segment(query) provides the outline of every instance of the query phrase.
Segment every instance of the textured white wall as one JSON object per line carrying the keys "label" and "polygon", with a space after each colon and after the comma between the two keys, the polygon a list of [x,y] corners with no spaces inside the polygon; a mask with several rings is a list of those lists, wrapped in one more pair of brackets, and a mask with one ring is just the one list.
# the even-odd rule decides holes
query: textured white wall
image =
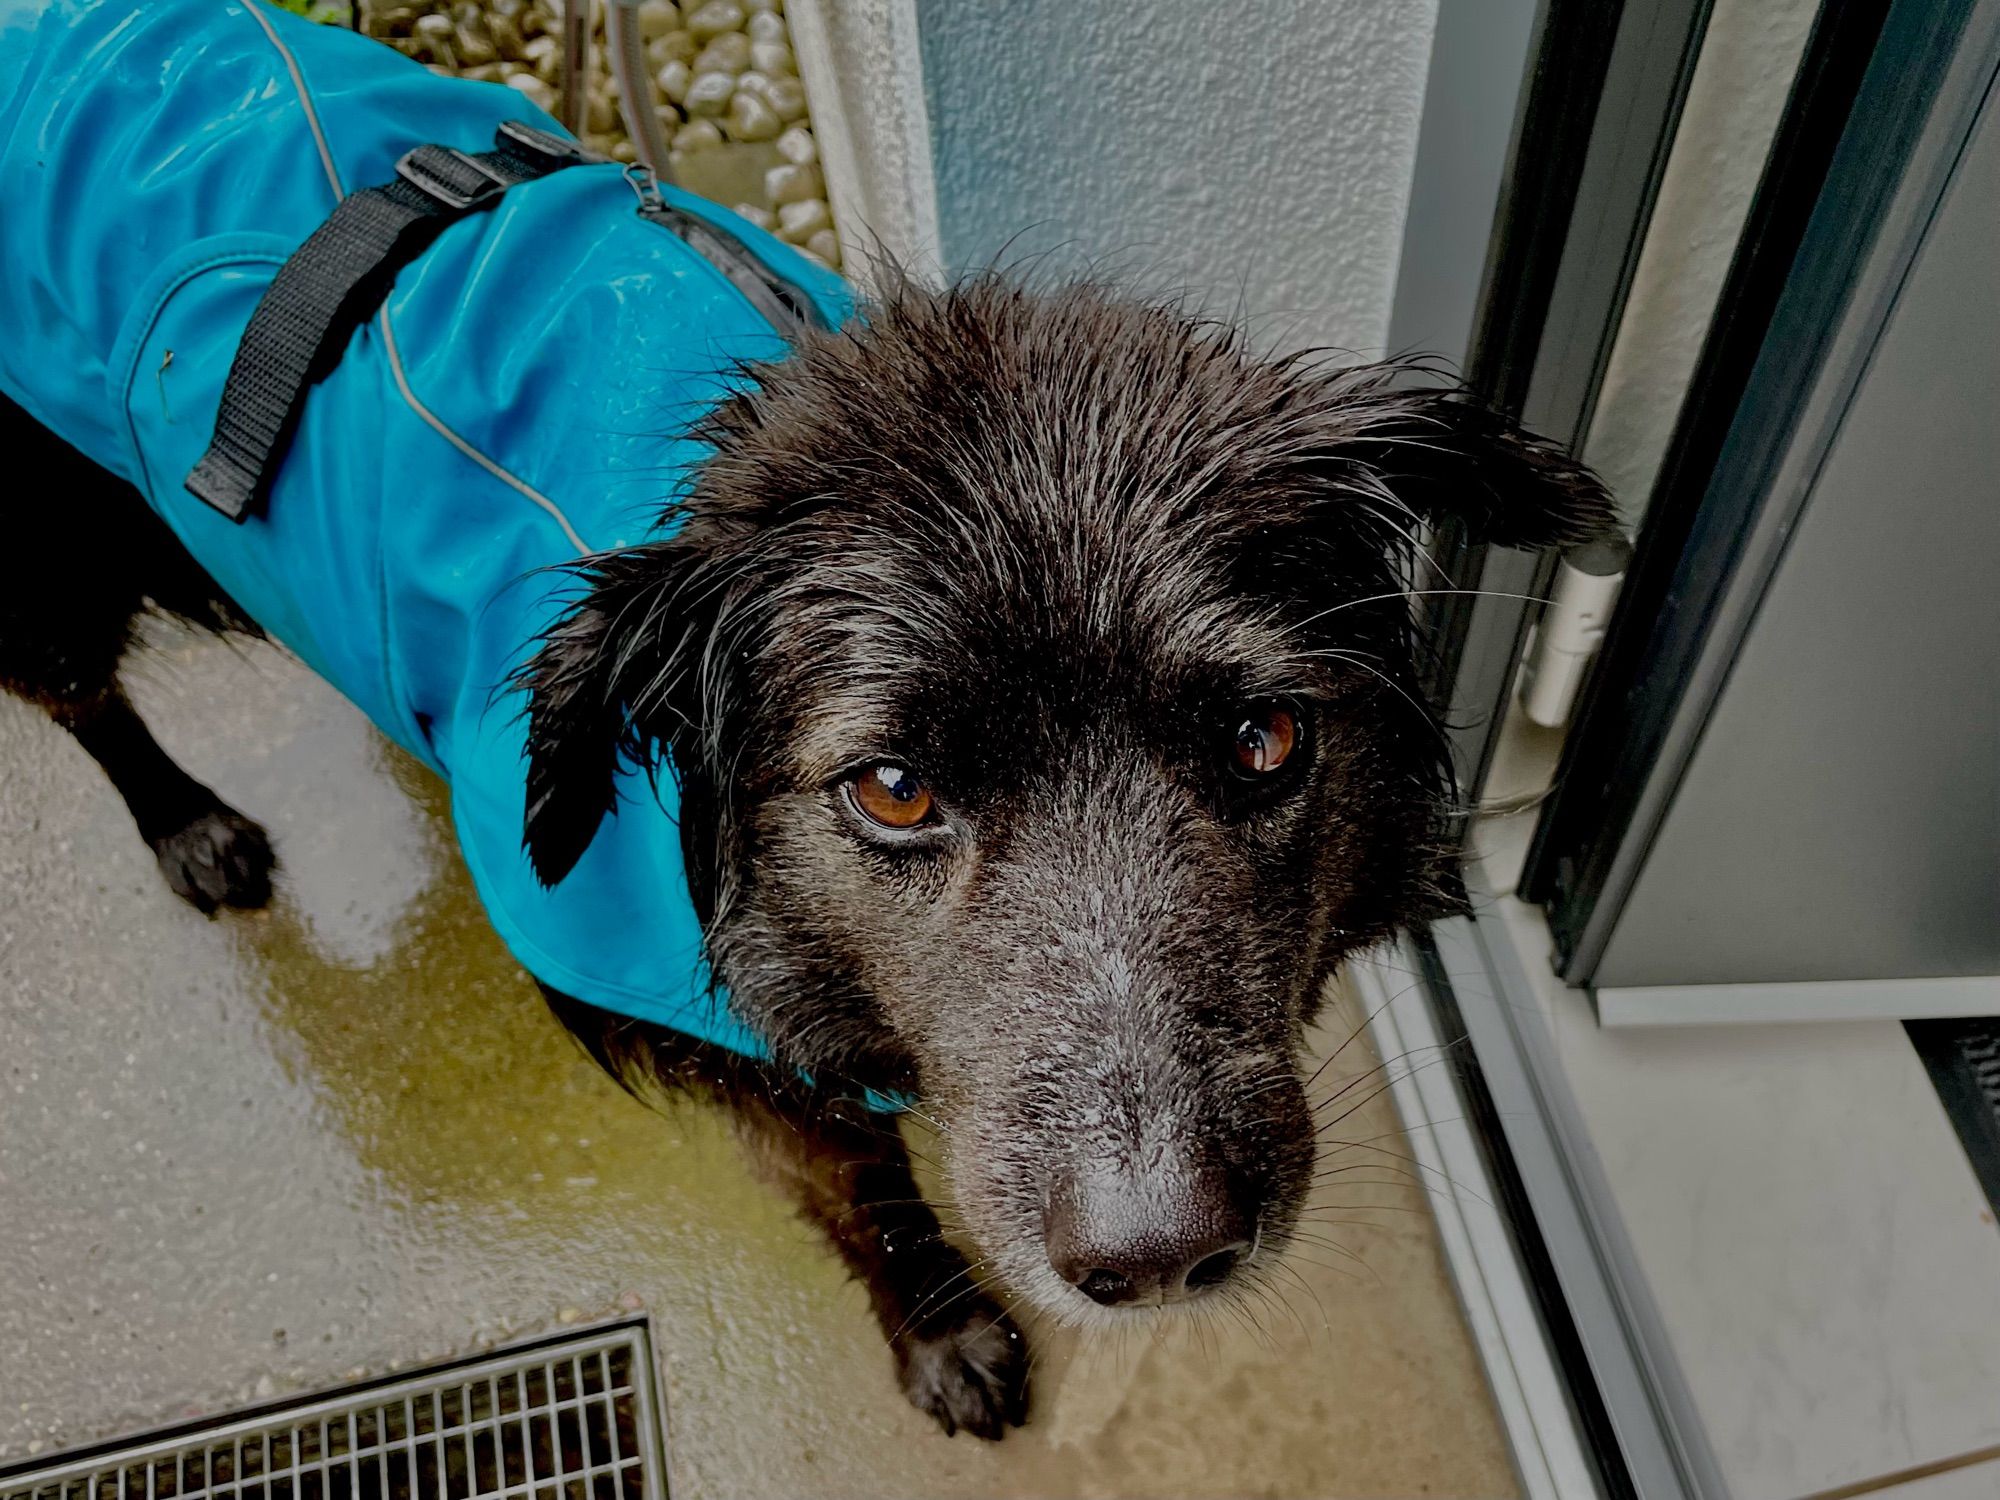
{"label": "textured white wall", "polygon": [[1009,246],[1015,256],[1056,248],[1058,265],[1100,264],[1157,284],[1187,285],[1213,310],[1248,313],[1274,345],[1333,345],[1373,354],[1385,345],[1437,0],[917,0],[945,265],[954,271],[983,263]]}

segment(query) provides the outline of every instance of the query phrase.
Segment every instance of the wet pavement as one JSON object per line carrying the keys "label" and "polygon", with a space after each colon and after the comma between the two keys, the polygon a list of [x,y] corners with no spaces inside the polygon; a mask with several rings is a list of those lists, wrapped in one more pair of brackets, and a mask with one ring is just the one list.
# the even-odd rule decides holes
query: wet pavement
{"label": "wet pavement", "polygon": [[[325,687],[276,651],[173,637],[134,674],[134,695],[170,751],[273,833],[282,866],[271,912],[206,921],[168,894],[118,798],[80,751],[31,709],[0,703],[0,1463],[603,1318],[648,1315],[662,1364],[676,1496],[1499,1496],[1517,1493],[1511,1467],[1417,1187],[1389,1169],[1333,1178],[1324,1219],[1257,1328],[1217,1324],[1101,1344],[1041,1335],[1033,1423],[998,1446],[946,1439],[902,1401],[862,1295],[779,1198],[749,1176],[721,1116],[689,1105],[664,1118],[631,1101],[576,1052],[486,924],[451,846],[443,790]],[[1345,1138],[1397,1144],[1386,1096],[1343,1123]],[[1356,1041],[1321,1083],[1332,1090],[1372,1063]]]}

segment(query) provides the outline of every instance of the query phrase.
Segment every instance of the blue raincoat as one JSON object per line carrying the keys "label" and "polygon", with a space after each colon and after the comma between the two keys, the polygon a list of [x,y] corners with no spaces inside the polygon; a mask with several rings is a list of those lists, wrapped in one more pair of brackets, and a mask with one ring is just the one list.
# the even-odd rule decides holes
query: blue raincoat
{"label": "blue raincoat", "polygon": [[[213,430],[222,387],[243,328],[276,270],[347,192],[391,181],[399,156],[423,142],[485,151],[502,120],[558,128],[510,87],[442,79],[375,42],[241,0],[0,0],[0,386],[35,418],[135,487],[248,613],[365,711],[386,734],[449,780],[459,843],[492,921],[515,956],[536,977],[564,993],[758,1057],[769,1051],[709,987],[680,853],[673,786],[626,769],[618,809],[562,884],[544,890],[522,851],[525,722],[518,694],[497,691],[559,607],[563,581],[546,566],[658,536],[659,515],[703,453],[684,433],[724,392],[735,361],[780,356],[784,342],[721,273],[672,232],[639,216],[639,199],[617,166],[578,166],[506,192],[494,207],[451,226],[397,281],[384,307],[312,393],[262,514],[238,525],[183,489]],[[671,204],[726,227],[837,325],[853,311],[841,283],[771,237],[701,200],[664,189]]]}

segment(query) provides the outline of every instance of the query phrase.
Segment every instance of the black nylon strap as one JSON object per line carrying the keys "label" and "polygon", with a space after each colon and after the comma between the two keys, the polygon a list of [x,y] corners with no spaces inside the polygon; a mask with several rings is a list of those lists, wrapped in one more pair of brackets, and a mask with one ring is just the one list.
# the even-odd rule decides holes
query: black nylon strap
{"label": "black nylon strap", "polygon": [[574,142],[509,121],[496,131],[496,150],[474,155],[435,145],[418,146],[398,161],[396,181],[350,194],[284,264],[267,288],[244,331],[227,377],[210,446],[185,482],[188,491],[237,522],[262,510],[274,474],[299,420],[309,388],[333,369],[354,334],[379,308],[396,276],[450,224],[490,206],[506,189],[591,159]]}

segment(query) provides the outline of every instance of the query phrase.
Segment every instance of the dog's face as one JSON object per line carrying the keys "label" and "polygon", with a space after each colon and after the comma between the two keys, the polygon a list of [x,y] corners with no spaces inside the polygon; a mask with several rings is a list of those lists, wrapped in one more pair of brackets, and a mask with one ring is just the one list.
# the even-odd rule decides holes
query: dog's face
{"label": "dog's face", "polygon": [[813,339],[713,417],[713,446],[674,539],[587,563],[584,594],[533,664],[529,848],[546,879],[566,873],[606,811],[616,757],[667,751],[682,782],[687,865],[719,980],[784,1062],[822,1079],[916,1090],[946,1133],[954,1193],[984,1256],[1038,1306],[1074,1320],[1177,1300],[1250,1275],[1286,1241],[1311,1177],[1313,1122],[1301,1080],[1302,1035],[1340,958],[1454,904],[1443,745],[1418,696],[1409,570],[1416,526],[1450,511],[1472,516],[1495,541],[1547,543],[1601,530],[1610,512],[1588,473],[1454,395],[1401,388],[1389,366],[1337,372],[1253,360],[1235,340],[1174,312],[1075,287],[1037,295],[985,279],[946,294],[904,293],[853,334]]}

